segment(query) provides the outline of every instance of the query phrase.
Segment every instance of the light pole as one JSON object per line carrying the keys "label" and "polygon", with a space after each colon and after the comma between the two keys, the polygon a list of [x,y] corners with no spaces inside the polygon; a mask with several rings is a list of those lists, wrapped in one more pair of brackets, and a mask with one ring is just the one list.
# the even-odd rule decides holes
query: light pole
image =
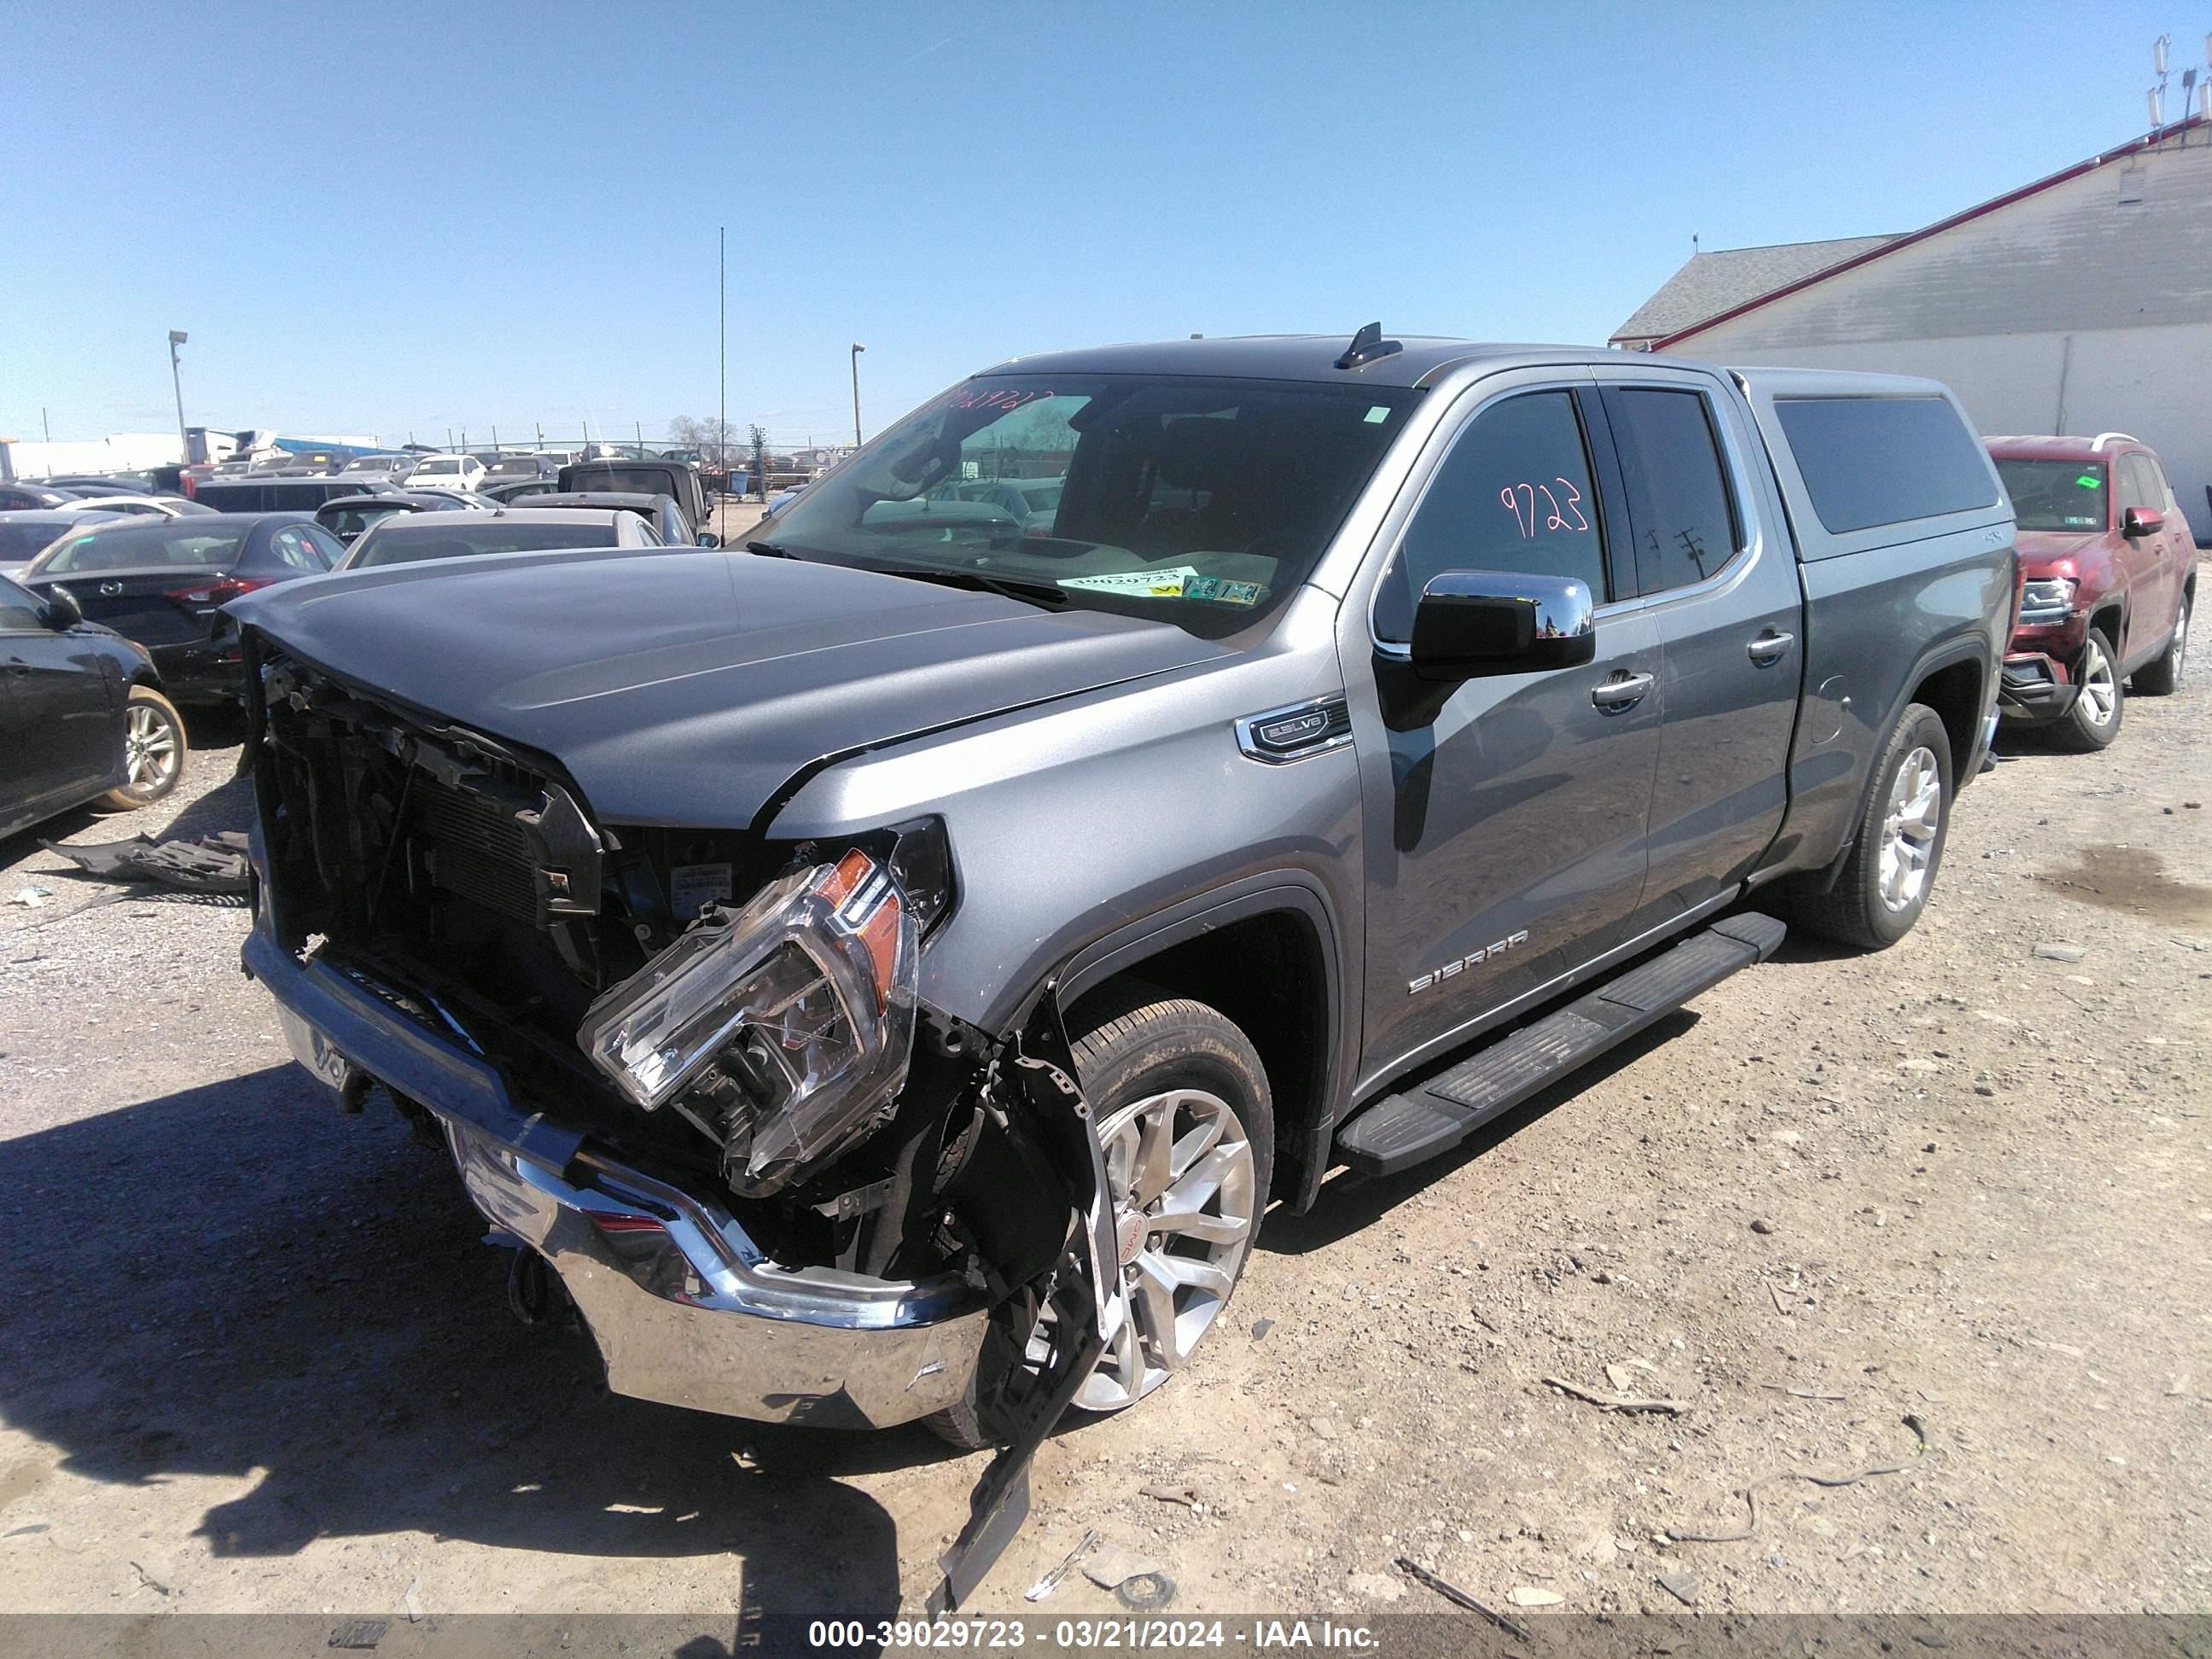
{"label": "light pole", "polygon": [[862,343],[855,343],[850,347],[855,441],[856,450],[862,443],[860,404],[857,366],[858,356],[866,349]]}
{"label": "light pole", "polygon": [[173,385],[175,395],[181,449],[180,459],[190,462],[189,444],[181,397],[180,372],[178,348],[188,340],[187,332],[172,329],[168,333],[173,373]]}

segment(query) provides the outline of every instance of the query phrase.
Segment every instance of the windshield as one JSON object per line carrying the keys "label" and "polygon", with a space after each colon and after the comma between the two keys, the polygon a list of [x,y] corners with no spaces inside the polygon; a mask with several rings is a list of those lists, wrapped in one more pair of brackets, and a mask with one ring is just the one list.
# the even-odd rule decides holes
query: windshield
{"label": "windshield", "polygon": [[0,562],[23,562],[33,558],[60,533],[58,527],[50,525],[9,524],[0,524]]}
{"label": "windshield", "polygon": [[2107,472],[2103,463],[1997,458],[1995,463],[2006,490],[2013,502],[2019,530],[2030,532],[2102,532],[2106,526]]}
{"label": "windshield", "polygon": [[517,458],[508,457],[494,461],[488,466],[488,476],[493,478],[527,478],[538,477],[543,470],[540,462],[534,457]]}
{"label": "windshield", "polygon": [[522,524],[452,525],[434,514],[404,522],[389,522],[364,535],[343,568],[348,569],[499,553],[617,546],[617,531],[611,524],[580,523],[575,525]]}
{"label": "windshield", "polygon": [[164,520],[154,524],[125,522],[76,535],[54,544],[27,574],[40,576],[166,567],[197,568],[227,566],[234,560],[244,528],[202,528],[188,520]]}
{"label": "windshield", "polygon": [[1302,581],[1359,493],[1419,393],[1406,388],[1121,375],[972,380],[906,418],[848,465],[790,503],[771,528],[777,550],[802,559],[1043,587],[1059,602],[1157,617],[1211,637],[1243,629]]}

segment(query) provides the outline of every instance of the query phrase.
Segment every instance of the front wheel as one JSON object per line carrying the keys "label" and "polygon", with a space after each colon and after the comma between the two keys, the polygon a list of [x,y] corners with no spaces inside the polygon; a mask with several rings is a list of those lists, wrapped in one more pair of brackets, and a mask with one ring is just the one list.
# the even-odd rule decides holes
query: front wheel
{"label": "front wheel", "polygon": [[2067,713],[2048,729],[2052,741],[2058,747],[2075,753],[2095,752],[2109,746],[2118,737],[2124,715],[2124,696],[2114,647],[2101,631],[2092,628],[2075,670],[2076,695]]}
{"label": "front wheel", "polygon": [[[1073,1046],[1079,1080],[1093,1112],[1104,1155],[1117,1254],[1109,1298],[1121,1311],[1118,1332],[1073,1401],[1076,1407],[1096,1413],[1121,1410],[1152,1393],[1188,1362],[1230,1299],[1257,1233],[1272,1173],[1273,1132],[1271,1095],[1262,1062],[1239,1027],[1205,1003],[1135,988],[1098,1014]],[[975,1448],[991,1438],[972,1399],[925,1419],[932,1430],[955,1444]],[[1032,1359],[1041,1357],[1046,1334],[1031,1337]]]}
{"label": "front wheel", "polygon": [[2188,628],[2193,606],[2193,592],[2185,589],[2182,595],[2167,647],[2159,658],[2137,671],[2130,682],[2134,691],[2139,695],[2159,696],[2170,695],[2179,688],[2185,664]]}
{"label": "front wheel", "polygon": [[1875,764],[1875,782],[1850,854],[1830,892],[1804,896],[1795,907],[1796,918],[1811,931],[1863,949],[1883,949],[1902,939],[1917,920],[1931,891],[1946,838],[1953,783],[1949,733],[1935,711],[1917,703],[1908,705]]}
{"label": "front wheel", "polygon": [[124,725],[124,784],[103,796],[101,804],[113,810],[127,811],[155,804],[170,793],[181,778],[187,754],[187,741],[182,720],[174,706],[159,692],[146,685],[131,686]]}

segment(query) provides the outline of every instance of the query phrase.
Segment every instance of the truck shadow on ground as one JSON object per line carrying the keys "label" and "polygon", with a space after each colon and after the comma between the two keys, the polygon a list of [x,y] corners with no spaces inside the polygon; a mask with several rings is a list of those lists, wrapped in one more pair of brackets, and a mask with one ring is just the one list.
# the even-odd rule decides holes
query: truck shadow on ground
{"label": "truck shadow on ground", "polygon": [[1256,1247],[1262,1251],[1296,1255],[1327,1247],[1370,1225],[1400,1205],[1534,1124],[1599,1083],[1657,1050],[1697,1024],[1695,1011],[1681,1008],[1661,1019],[1637,1036],[1560,1078],[1528,1100],[1486,1124],[1451,1152],[1392,1176],[1371,1179],[1356,1176],[1340,1166],[1324,1183],[1313,1210],[1300,1217],[1280,1204],[1267,1213]]}
{"label": "truck shadow on ground", "polygon": [[244,1489],[207,1510],[196,1530],[216,1557],[289,1556],[317,1539],[413,1532],[509,1548],[599,1557],[730,1556],[730,1594],[765,1612],[887,1617],[899,1606],[897,1528],[881,1505],[836,1477],[943,1459],[948,1450],[919,1428],[873,1436],[755,1425],[609,1395],[587,1339],[576,1333],[520,1326],[506,1310],[506,1252],[479,1245],[484,1225],[463,1197],[444,1152],[419,1146],[388,1113],[341,1118],[289,1063],[15,1139],[3,1149],[17,1219],[9,1341],[0,1345],[0,1413],[55,1451],[60,1468],[102,1482],[152,1487],[181,1476],[228,1477]]}

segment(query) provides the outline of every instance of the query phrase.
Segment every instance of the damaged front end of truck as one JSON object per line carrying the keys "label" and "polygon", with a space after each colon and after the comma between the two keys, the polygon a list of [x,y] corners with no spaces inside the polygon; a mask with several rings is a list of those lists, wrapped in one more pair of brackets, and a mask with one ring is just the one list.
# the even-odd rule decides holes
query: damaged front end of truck
{"label": "damaged front end of truck", "polygon": [[1049,994],[1013,1030],[986,1032],[928,1006],[919,994],[921,957],[960,901],[942,823],[923,817],[836,845],[780,842],[758,830],[602,823],[554,757],[527,751],[307,663],[249,625],[247,767],[258,799],[247,969],[276,996],[295,1054],[355,1105],[374,1079],[419,1127],[441,1135],[475,1203],[518,1251],[517,1306],[529,1311],[564,1292],[594,1338],[616,1392],[763,1420],[872,1428],[934,1416],[1002,1448],[976,1491],[969,1525],[947,1557],[939,1605],[958,1605],[1025,1514],[1028,1459],[1091,1372],[1120,1312],[1109,1293],[1115,1262],[1102,1152]]}

